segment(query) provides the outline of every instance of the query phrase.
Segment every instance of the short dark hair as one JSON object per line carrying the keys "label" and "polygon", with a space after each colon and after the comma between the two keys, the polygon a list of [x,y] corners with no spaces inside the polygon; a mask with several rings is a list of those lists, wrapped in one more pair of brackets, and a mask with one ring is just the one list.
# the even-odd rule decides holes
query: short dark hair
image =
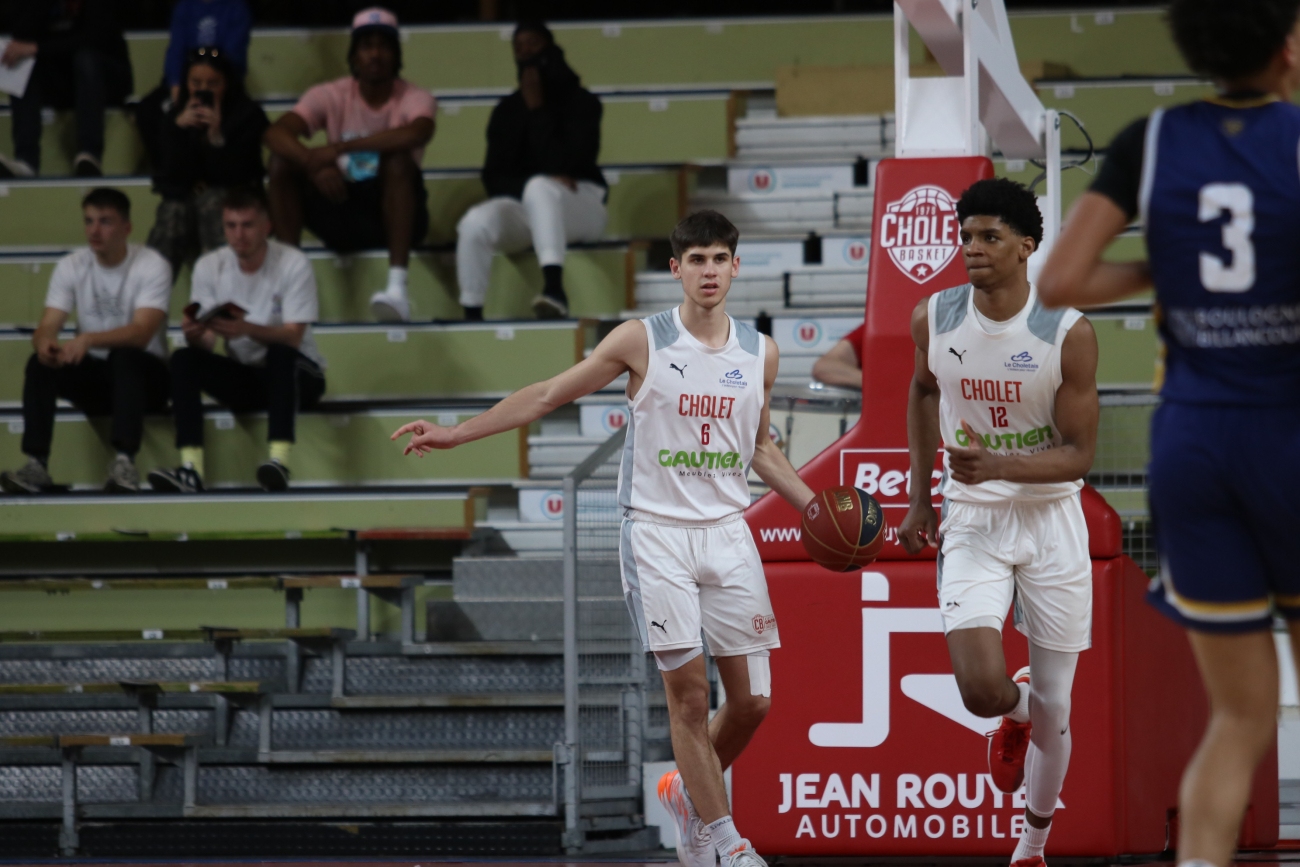
{"label": "short dark hair", "polygon": [[1174,40],[1182,56],[1193,72],[1229,82],[1264,70],[1282,48],[1300,13],[1300,0],[1173,0],[1168,12],[1168,19]]}
{"label": "short dark hair", "polygon": [[512,35],[512,40],[523,32],[529,32],[536,33],[544,37],[549,44],[554,45],[555,41],[552,31],[549,28],[540,18],[522,18],[517,23]]}
{"label": "short dark hair", "polygon": [[222,210],[241,210],[256,209],[269,216],[269,204],[265,195],[260,189],[245,187],[234,187],[227,192],[222,201]]}
{"label": "short dark hair", "polygon": [[118,189],[106,187],[99,187],[91,190],[83,197],[81,205],[83,209],[87,207],[110,208],[117,211],[125,220],[129,220],[131,207],[130,199]]}
{"label": "short dark hair", "polygon": [[1006,178],[992,178],[975,182],[963,192],[956,206],[959,224],[972,216],[994,216],[1018,234],[1034,239],[1036,247],[1041,245],[1043,236],[1043,222],[1035,194],[1024,185]]}
{"label": "short dark hair", "polygon": [[680,220],[669,237],[674,257],[680,259],[687,250],[694,247],[706,247],[718,244],[726,245],[734,256],[739,238],[739,232],[732,222],[722,214],[714,210],[700,210]]}

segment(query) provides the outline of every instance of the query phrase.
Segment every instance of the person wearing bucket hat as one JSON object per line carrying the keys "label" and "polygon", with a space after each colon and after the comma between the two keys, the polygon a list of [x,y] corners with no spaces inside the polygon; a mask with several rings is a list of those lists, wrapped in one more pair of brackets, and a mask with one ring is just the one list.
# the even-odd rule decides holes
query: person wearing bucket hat
{"label": "person wearing bucket hat", "polygon": [[[401,79],[402,52],[397,17],[387,9],[372,7],[355,14],[348,54],[351,75],[313,87],[269,128],[264,141],[271,152],[268,189],[277,239],[298,246],[305,226],[332,250],[344,254],[366,249],[387,248],[390,264],[387,285],[370,298],[370,311],[379,321],[406,321],[411,317],[406,281],[410,249],[428,234],[429,217],[421,169],[424,149],[434,134],[436,102],[432,94]],[[323,129],[327,135],[326,144],[314,148],[303,142]]]}
{"label": "person wearing bucket hat", "polygon": [[533,247],[543,271],[543,292],[532,301],[538,318],[568,317],[568,301],[563,285],[563,267],[567,244],[600,239],[605,229],[607,185],[596,161],[600,146],[602,107],[599,98],[581,86],[578,75],[568,66],[549,29],[541,21],[529,20],[517,24],[512,43],[520,87],[495,106],[487,128],[487,153],[481,177],[490,199],[471,208],[459,222],[456,258],[461,303],[467,320],[482,319],[493,255],[498,252],[515,253]]}

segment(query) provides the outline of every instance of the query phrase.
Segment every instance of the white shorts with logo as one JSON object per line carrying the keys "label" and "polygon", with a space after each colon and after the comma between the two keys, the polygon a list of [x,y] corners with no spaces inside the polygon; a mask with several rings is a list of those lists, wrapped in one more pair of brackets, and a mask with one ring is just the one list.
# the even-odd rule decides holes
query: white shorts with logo
{"label": "white shorts with logo", "polygon": [[647,652],[700,647],[702,630],[713,656],[738,656],[781,646],[760,557],[746,522],[740,512],[715,523],[678,521],[628,509],[621,526],[620,555],[623,588],[629,611]]}
{"label": "white shorts with logo", "polygon": [[1058,499],[1013,501],[990,505],[946,501],[940,530],[942,541],[938,565],[939,599],[946,631],[987,625],[1000,630],[1010,608],[1014,606],[1014,625],[1033,643],[1045,649],[1075,653],[1091,646],[1092,572],[1086,524],[1078,494]]}

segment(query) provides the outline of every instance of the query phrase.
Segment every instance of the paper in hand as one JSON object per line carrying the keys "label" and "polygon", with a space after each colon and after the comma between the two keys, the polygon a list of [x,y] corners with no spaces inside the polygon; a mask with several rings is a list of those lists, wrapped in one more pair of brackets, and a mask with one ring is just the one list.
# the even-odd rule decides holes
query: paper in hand
{"label": "paper in hand", "polygon": [[237,319],[248,312],[233,302],[226,302],[203,311],[199,302],[193,302],[184,308],[185,314],[199,323],[206,324],[215,318]]}
{"label": "paper in hand", "polygon": [[[24,94],[31,76],[36,61],[36,57],[29,57],[11,67],[0,63],[0,91],[11,95],[20,97]],[[0,37],[0,55],[12,40],[10,37]]]}

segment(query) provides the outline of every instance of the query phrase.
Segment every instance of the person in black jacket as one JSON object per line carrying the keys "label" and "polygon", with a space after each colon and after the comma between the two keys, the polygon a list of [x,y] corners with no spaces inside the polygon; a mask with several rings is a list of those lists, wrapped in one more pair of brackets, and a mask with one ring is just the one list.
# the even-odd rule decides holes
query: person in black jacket
{"label": "person in black jacket", "polygon": [[467,320],[481,320],[489,281],[491,261],[495,252],[515,253],[533,247],[543,271],[544,291],[532,303],[539,318],[562,318],[568,316],[568,300],[563,287],[562,271],[567,243],[599,239],[605,229],[607,184],[596,162],[600,146],[601,102],[583,87],[544,23],[527,21],[519,23],[512,39],[520,87],[495,106],[487,130],[487,157],[480,177],[490,198],[468,210],[458,225],[457,264],[461,303]]}
{"label": "person in black jacket", "polygon": [[41,108],[76,109],[76,154],[72,165],[75,176],[100,176],[104,141],[104,109],[108,104],[120,105],[133,90],[132,71],[118,11],[118,0],[23,0],[12,5],[13,38],[0,57],[0,63],[11,67],[32,56],[37,61],[23,96],[10,98],[15,157],[0,157],[0,177],[32,177],[40,170]]}
{"label": "person in black jacket", "polygon": [[158,160],[153,178],[155,191],[162,197],[147,243],[169,260],[174,275],[178,274],[182,263],[225,244],[221,203],[233,188],[260,189],[264,174],[261,139],[270,122],[259,104],[247,97],[242,81],[219,48],[204,47],[189,52],[177,101],[160,126],[158,146]]}

